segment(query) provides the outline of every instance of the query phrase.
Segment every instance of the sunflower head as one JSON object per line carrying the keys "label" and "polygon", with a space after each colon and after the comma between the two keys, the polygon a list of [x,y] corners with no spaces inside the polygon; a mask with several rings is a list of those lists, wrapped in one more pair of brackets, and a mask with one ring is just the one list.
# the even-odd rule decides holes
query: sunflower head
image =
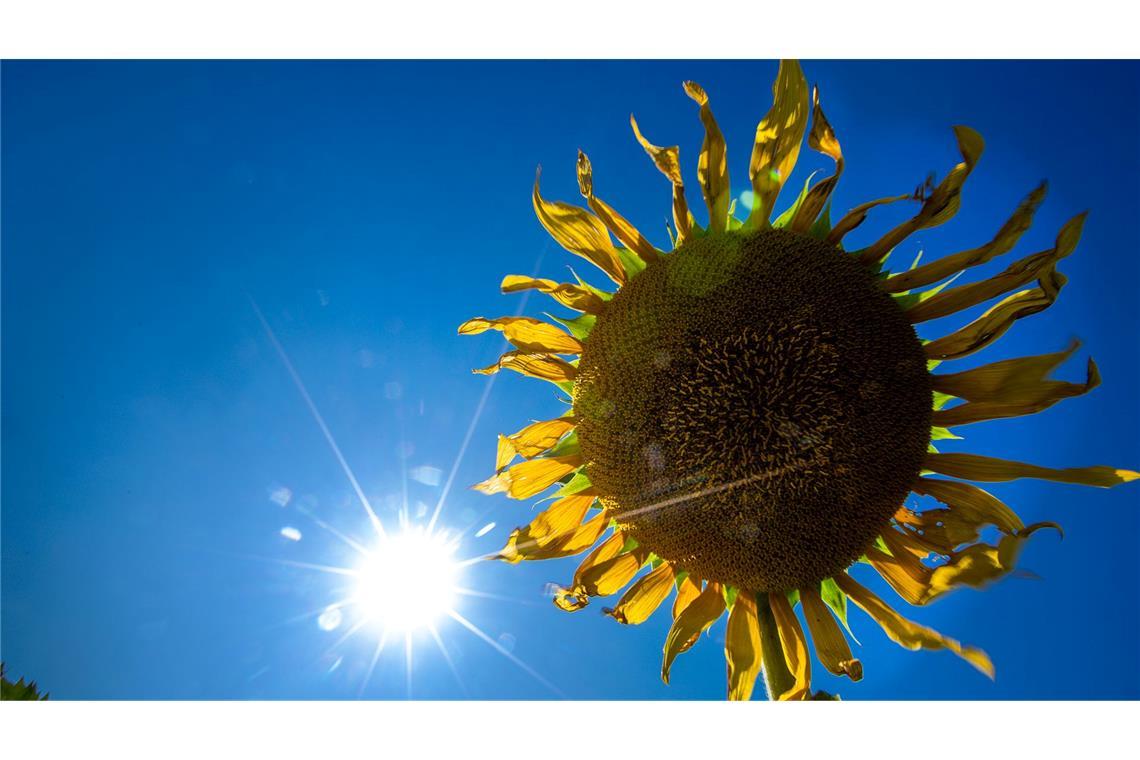
{"label": "sunflower head", "polygon": [[[749,168],[752,207],[739,218],[731,201],[726,146],[703,88],[688,81],[683,90],[696,102],[705,135],[696,172],[709,215],[702,228],[688,209],[677,147],[657,147],[631,122],[636,138],[672,186],[671,248],[661,251],[595,193],[592,164],[579,152],[576,174],[588,209],[543,199],[536,179],[533,200],[540,222],[564,248],[595,263],[618,287],[614,290],[512,275],[503,280],[504,292],[538,289],[579,314],[549,323],[521,316],[468,320],[460,333],[500,330],[515,348],[481,374],[505,368],[555,383],[568,395],[568,412],[500,438],[495,474],[475,488],[526,499],[559,484],[554,503],[511,537],[497,558],[513,562],[589,553],[554,603],[570,612],[632,584],[608,614],[626,625],[643,622],[676,590],[661,676],[725,611],[730,698],[748,698],[762,668],[773,698],[811,698],[805,621],[818,658],[829,671],[859,680],[863,672],[842,631],[850,599],[906,648],[949,649],[992,676],[992,665],[984,653],[903,618],[847,573],[852,564],[869,564],[910,604],[922,605],[959,586],[982,586],[1010,572],[1023,541],[1048,523],[1025,526],[1005,504],[968,480],[1001,481],[1029,476],[1105,487],[1140,477],[1132,471],[1103,467],[1055,469],[967,454],[938,452],[932,441],[956,437],[950,427],[1039,412],[1061,399],[1086,393],[1100,381],[1092,360],[1084,384],[1049,379],[1050,372],[1076,350],[1012,359],[949,375],[931,372],[940,362],[973,354],[999,338],[1016,320],[1049,307],[1066,281],[1055,267],[1077,245],[1084,216],[1063,226],[1053,247],[1024,257],[990,279],[951,287],[959,273],[1010,251],[1027,228],[1045,190],[1034,189],[987,244],[896,273],[885,268],[887,254],[914,232],[944,223],[958,211],[962,186],[982,155],[983,140],[968,127],[954,129],[962,159],[939,183],[857,206],[832,225],[829,200],[845,167],[839,142],[796,62],[783,62],[776,78],[772,108],[758,126]],[[806,133],[808,146],[834,159],[835,173],[805,188],[780,215],[774,214],[784,181],[794,167]],[[848,252],[842,241],[877,205],[916,203],[916,213],[864,249]],[[914,325],[1002,298],[967,326],[931,341],[920,338]],[[939,506],[920,511],[904,505],[910,493],[933,497]],[[1003,533],[996,546],[979,540],[989,524]]]}

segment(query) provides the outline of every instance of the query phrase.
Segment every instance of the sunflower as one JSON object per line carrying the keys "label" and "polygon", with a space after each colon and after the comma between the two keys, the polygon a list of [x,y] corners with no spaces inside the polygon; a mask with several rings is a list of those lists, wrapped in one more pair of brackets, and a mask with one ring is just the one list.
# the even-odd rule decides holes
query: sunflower
{"label": "sunflower", "polygon": [[[884,266],[890,252],[914,232],[946,223],[959,209],[962,187],[983,153],[983,138],[967,126],[954,129],[962,159],[939,183],[929,180],[913,192],[863,203],[832,223],[829,200],[845,168],[839,141],[796,62],[782,62],[773,89],[773,106],[758,126],[749,168],[752,207],[738,217],[731,198],[725,142],[702,87],[685,82],[705,130],[697,176],[709,215],[701,228],[689,210],[676,148],[649,143],[631,116],[633,134],[672,186],[671,251],[660,250],[595,193],[591,161],[579,151],[576,175],[588,209],[543,199],[536,176],[532,202],[540,222],[560,245],[596,265],[617,286],[611,290],[511,274],[502,281],[503,292],[539,290],[580,315],[546,322],[523,316],[471,319],[458,328],[461,335],[499,330],[515,348],[478,374],[508,369],[553,383],[566,394],[567,413],[498,438],[495,474],[475,489],[527,500],[558,484],[549,507],[514,532],[496,558],[512,563],[589,553],[553,600],[563,611],[581,610],[592,597],[624,593],[606,613],[625,625],[645,622],[675,590],[661,674],[667,684],[673,662],[725,613],[728,697],[747,700],[762,669],[771,699],[811,699],[808,630],[817,660],[830,672],[859,681],[863,670],[843,634],[851,601],[907,649],[948,649],[993,678],[993,664],[984,652],[905,618],[846,572],[855,563],[867,563],[910,605],[924,605],[961,586],[980,587],[1009,573],[1026,539],[1055,522],[1025,525],[1007,505],[976,484],[1034,478],[1105,488],[1136,479],[1137,472],[1103,466],[1057,469],[934,448],[960,425],[1037,413],[1063,399],[1085,394],[1100,382],[1091,359],[1084,383],[1063,382],[1049,375],[1077,349],[1001,361],[958,372],[932,372],[941,363],[972,355],[996,341],[1018,320],[1050,307],[1067,279],[1056,267],[1079,243],[1084,213],[1063,225],[1052,248],[1025,256],[991,278],[957,285],[958,275],[1014,249],[1044,197],[1044,185],[1030,192],[988,243],[895,273]],[[843,240],[878,206],[910,201],[918,211],[863,250],[846,251]],[[832,175],[808,182],[788,208],[774,214],[783,184],[795,166],[806,133],[808,146],[834,160]],[[984,314],[948,335],[922,340],[914,326],[1000,298]],[[938,504],[921,510],[905,506],[912,492]],[[1001,533],[995,545],[981,539],[989,525]]]}

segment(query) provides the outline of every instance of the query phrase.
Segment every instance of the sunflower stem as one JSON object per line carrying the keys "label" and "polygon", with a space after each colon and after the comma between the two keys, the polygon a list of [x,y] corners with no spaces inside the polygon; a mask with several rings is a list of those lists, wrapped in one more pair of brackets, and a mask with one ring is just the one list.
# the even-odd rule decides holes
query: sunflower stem
{"label": "sunflower stem", "polygon": [[761,636],[762,668],[769,699],[773,701],[778,700],[779,696],[795,686],[795,679],[787,667],[782,646],[780,642],[778,628],[766,593],[757,593],[757,610]]}

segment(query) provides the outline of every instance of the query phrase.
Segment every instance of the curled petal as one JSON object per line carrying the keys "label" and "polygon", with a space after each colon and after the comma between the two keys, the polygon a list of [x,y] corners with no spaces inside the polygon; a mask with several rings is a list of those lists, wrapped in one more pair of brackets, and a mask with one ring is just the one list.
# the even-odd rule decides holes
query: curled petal
{"label": "curled petal", "polygon": [[822,599],[818,590],[809,587],[800,590],[800,599],[817,656],[828,671],[836,675],[846,675],[854,681],[862,680],[863,671],[861,662],[853,657],[850,647],[831,612]]}
{"label": "curled petal", "polygon": [[479,317],[468,320],[459,327],[459,335],[477,334],[493,329],[503,332],[508,341],[521,351],[530,352],[544,352],[560,354],[579,354],[582,350],[581,342],[556,326],[531,317],[516,316],[490,319]]}
{"label": "curled petal", "polygon": [[794,686],[777,697],[781,701],[804,700],[811,697],[810,681],[811,677],[810,658],[808,654],[806,637],[794,612],[785,595],[779,592],[771,592],[769,596],[769,602],[777,627],[786,665],[794,680]]}
{"label": "curled petal", "polygon": [[574,429],[576,423],[573,417],[564,417],[551,420],[536,422],[528,426],[511,436],[500,436],[495,470],[499,471],[517,455],[530,459],[549,450],[559,443],[565,434]]}
{"label": "curled petal", "polygon": [[[772,215],[779,191],[790,175],[797,161],[808,120],[809,108],[807,83],[797,61],[782,60],[773,87],[773,105],[762,121],[758,124],[749,169],[754,195],[754,203],[748,222],[750,228],[757,228]],[[825,120],[818,119],[823,113],[817,107],[817,122],[822,121],[821,130],[825,128],[830,137],[825,136],[821,144],[838,151],[838,143]]]}
{"label": "curled petal", "polygon": [[1073,383],[1058,381],[1044,382],[1024,395],[1009,397],[1003,400],[971,402],[932,412],[932,424],[941,427],[958,426],[978,422],[1033,414],[1045,410],[1061,400],[1082,395],[1100,385],[1100,375],[1095,363],[1090,358],[1087,367],[1087,375],[1085,383]]}
{"label": "curled petal", "polygon": [[539,177],[537,174],[533,192],[533,204],[539,220],[555,240],[567,250],[594,263],[619,285],[624,283],[626,278],[625,269],[604,225],[599,219],[582,208],[559,202],[548,202],[541,197],[539,189]]}
{"label": "curled petal", "polygon": [[583,587],[583,576],[594,568],[601,566],[605,567],[608,561],[621,554],[626,541],[624,535],[619,531],[615,531],[611,537],[594,549],[580,564],[575,572],[570,588],[559,588],[556,592],[554,599],[554,604],[564,611],[576,611],[588,605],[588,596]]}
{"label": "curled petal", "polygon": [[674,570],[668,563],[662,562],[658,567],[639,579],[621,598],[614,608],[604,610],[605,614],[609,615],[620,623],[634,625],[642,623],[652,615],[668,595],[674,584]]}
{"label": "curled petal", "polygon": [[994,675],[994,668],[991,660],[982,650],[961,644],[957,641],[902,617],[872,592],[856,582],[845,573],[841,573],[835,577],[837,583],[850,599],[880,625],[888,637],[905,648],[914,651],[921,649],[931,650],[946,649],[965,660],[992,679]]}
{"label": "curled petal", "polygon": [[907,310],[908,318],[913,324],[945,316],[970,307],[1024,285],[1040,276],[1045,271],[1052,268],[1059,260],[1071,254],[1079,240],[1086,214],[1080,214],[1068,222],[1059,233],[1055,247],[1026,257],[1014,263],[1003,272],[988,279],[940,292],[916,304]]}
{"label": "curled petal", "polygon": [[926,469],[952,477],[984,482],[1002,482],[1025,478],[1034,478],[1066,483],[1107,488],[1138,479],[1140,474],[1134,471],[1104,466],[1055,469],[979,455],[959,453],[932,453],[927,455],[924,465]]}
{"label": "curled petal", "polygon": [[1001,531],[1008,534],[1015,533],[1024,527],[1020,518],[1004,503],[983,489],[970,483],[924,477],[916,479],[911,488],[918,494],[931,496],[949,507],[960,519],[980,527],[989,524],[995,525]]}
{"label": "curled petal", "polygon": [[473,370],[474,373],[487,375],[496,373],[501,369],[509,369],[531,377],[557,383],[573,381],[576,375],[576,368],[568,362],[550,354],[528,353],[517,351],[510,351],[505,354],[495,363],[486,367]]}
{"label": "curled petal", "polygon": [[901,195],[882,198],[867,202],[855,207],[846,214],[833,226],[826,239],[828,243],[838,246],[841,244],[843,237],[862,223],[871,209],[879,206],[906,200],[914,200],[917,196],[910,194]]}
{"label": "curled petal", "polygon": [[535,278],[518,275],[507,275],[502,282],[501,290],[505,293],[534,289],[549,295],[562,305],[575,310],[589,314],[599,314],[605,306],[604,301],[586,288],[567,283],[558,283],[552,280]]}
{"label": "curled petal", "polygon": [[676,246],[680,245],[692,235],[693,219],[686,202],[679,160],[679,146],[661,147],[652,144],[643,136],[634,117],[630,115],[630,122],[636,138],[652,159],[659,170],[671,181],[673,188],[673,217],[677,235]]}
{"label": "curled petal", "polygon": [[1042,391],[1050,372],[1069,358],[1079,347],[1079,342],[1074,340],[1064,351],[1034,356],[1017,358],[996,362],[958,373],[932,375],[933,390],[968,401],[982,402],[1001,401],[1016,398],[1034,398]]}
{"label": "curled petal", "polygon": [[792,232],[807,232],[825,207],[841,176],[844,168],[844,161],[838,140],[820,105],[818,88],[813,88],[812,95],[813,108],[812,127],[807,141],[810,147],[831,157],[836,163],[835,173],[813,186],[800,205],[788,227]]}
{"label": "curled petal", "polygon": [[578,454],[571,456],[549,457],[521,462],[483,482],[472,487],[486,494],[491,494],[506,491],[511,498],[524,499],[541,492],[562,478],[578,469],[584,462]]}
{"label": "curled petal", "polygon": [[754,686],[762,666],[761,638],[755,594],[743,591],[738,594],[730,612],[726,630],[725,651],[728,675],[728,698],[732,700],[747,701],[751,698]]}
{"label": "curled petal", "polygon": [[580,189],[589,206],[608,229],[624,246],[634,252],[645,262],[655,261],[661,253],[629,222],[610,206],[594,195],[592,169],[588,157],[580,150],[578,156],[578,177]]}
{"label": "curled petal", "polygon": [[1039,286],[1009,296],[985,312],[982,316],[955,332],[924,345],[924,350],[928,359],[943,361],[965,357],[989,345],[1003,335],[1017,320],[1043,311],[1053,304],[1066,281],[1064,275],[1051,269],[1039,282]]}
{"label": "curled petal", "polygon": [[714,232],[722,232],[727,229],[729,206],[731,198],[725,141],[710,108],[707,94],[696,82],[688,81],[684,83],[685,93],[700,106],[700,118],[705,128],[705,136],[702,146],[698,164],[698,177],[709,211],[709,229]]}
{"label": "curled petal", "polygon": [[719,584],[710,583],[675,619],[666,638],[661,676],[663,681],[668,685],[670,669],[676,656],[690,649],[700,637],[701,633],[711,626],[725,611],[725,601]]}
{"label": "curled petal", "polygon": [[535,523],[513,531],[506,545],[494,558],[514,564],[523,560],[535,560],[554,559],[579,554],[594,545],[607,528],[610,519],[603,511],[590,520],[569,531],[543,534],[544,527],[535,527]]}
{"label": "curled petal", "polygon": [[953,168],[942,182],[937,185],[925,200],[919,212],[911,219],[897,226],[862,252],[861,258],[865,263],[872,264],[880,262],[897,245],[916,230],[934,227],[946,222],[955,215],[960,205],[960,195],[963,184],[975,166],[984,148],[984,141],[978,133],[969,127],[958,125],[954,129],[959,149],[964,161]]}
{"label": "curled petal", "polygon": [[1044,197],[1046,187],[1044,183],[1027,196],[989,244],[983,246],[943,257],[935,261],[892,276],[883,283],[883,287],[887,292],[898,293],[937,282],[967,268],[983,264],[1011,250],[1031,224],[1034,215]]}

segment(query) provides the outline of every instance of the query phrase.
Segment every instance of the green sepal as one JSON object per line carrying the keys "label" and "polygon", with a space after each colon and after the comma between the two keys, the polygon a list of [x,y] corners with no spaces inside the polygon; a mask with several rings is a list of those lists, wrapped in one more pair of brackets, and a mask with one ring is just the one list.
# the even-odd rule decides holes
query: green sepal
{"label": "green sepal", "polygon": [[638,254],[627,248],[617,245],[616,249],[624,269],[627,275],[631,279],[639,274],[646,268],[647,264]]}
{"label": "green sepal", "polygon": [[832,225],[830,213],[831,209],[831,204],[829,200],[822,212],[809,229],[808,234],[818,239],[825,239],[830,233],[832,229]]}
{"label": "green sepal", "polygon": [[546,456],[565,456],[580,453],[580,447],[576,430],[573,430],[563,438],[548,452]]}
{"label": "green sepal", "polygon": [[840,621],[847,632],[856,643],[860,643],[851,630],[849,626],[847,615],[847,596],[839,587],[833,578],[826,578],[821,582],[820,593],[821,598]]}
{"label": "green sepal", "polygon": [[580,286],[599,298],[605,301],[610,301],[613,297],[613,293],[596,287],[582,279],[572,267],[568,267]]}
{"label": "green sepal", "polygon": [[555,499],[576,494],[589,488],[592,486],[592,482],[582,467],[578,470],[574,473],[570,480],[566,482],[550,497]]}
{"label": "green sepal", "polygon": [[964,438],[955,434],[949,429],[944,427],[932,426],[931,429],[931,440],[961,440]]}
{"label": "green sepal", "polygon": [[688,571],[684,570],[680,570],[675,572],[675,588],[679,590],[682,584],[689,575]]}
{"label": "green sepal", "polygon": [[790,224],[796,213],[806,198],[808,194],[812,180],[818,172],[812,172],[805,182],[803,188],[798,196],[791,206],[786,209],[771,225],[775,228],[782,228]]}
{"label": "green sepal", "polygon": [[586,341],[596,322],[596,315],[588,314],[584,314],[572,319],[564,319],[545,312],[544,315],[564,326],[576,338],[581,341]]}
{"label": "green sepal", "polygon": [[800,599],[800,594],[798,589],[794,589],[785,593],[788,600],[790,606],[795,607],[799,603]]}
{"label": "green sepal", "polygon": [[937,391],[933,391],[932,404],[932,410],[941,410],[948,402],[957,397]]}
{"label": "green sepal", "polygon": [[726,585],[722,585],[722,595],[725,601],[726,609],[731,609],[738,595],[739,591],[735,586]]}

